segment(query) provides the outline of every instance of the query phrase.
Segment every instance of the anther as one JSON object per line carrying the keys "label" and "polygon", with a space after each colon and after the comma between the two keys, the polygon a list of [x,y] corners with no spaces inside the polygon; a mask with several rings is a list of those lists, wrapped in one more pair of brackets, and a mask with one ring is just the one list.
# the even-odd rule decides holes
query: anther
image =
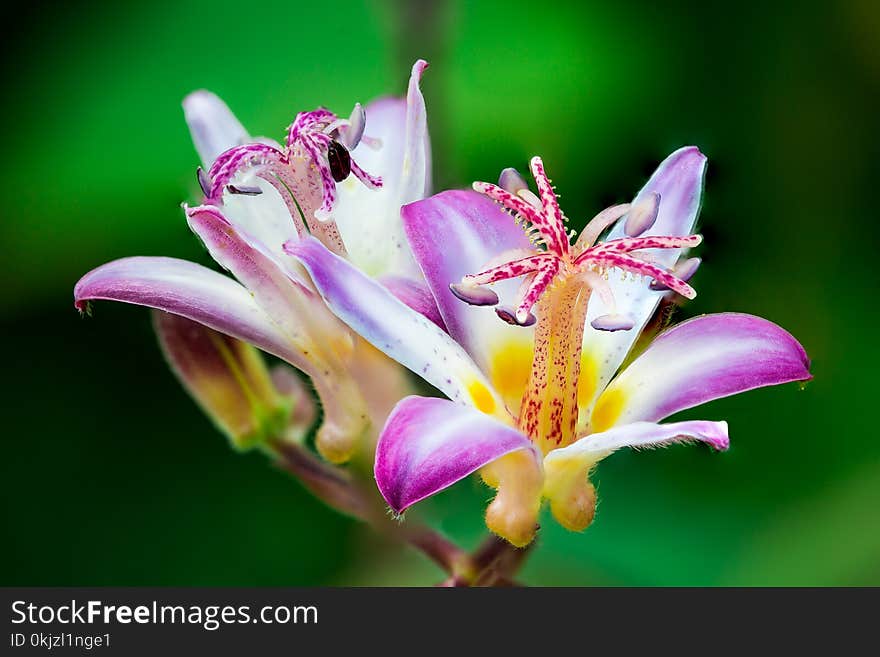
{"label": "anther", "polygon": [[634,237],[640,235],[649,229],[656,221],[658,214],[661,197],[659,193],[654,192],[650,194],[644,199],[631,207],[625,220],[624,231],[627,236]]}
{"label": "anther", "polygon": [[206,197],[210,196],[211,186],[211,180],[209,174],[201,167],[197,167],[197,176],[198,182],[203,193]]}
{"label": "anther", "polygon": [[255,196],[263,193],[261,188],[257,186],[249,186],[228,184],[226,187],[227,191],[232,194],[239,195]]}
{"label": "anther", "polygon": [[623,330],[631,330],[634,326],[634,319],[629,315],[617,313],[611,313],[597,317],[591,321],[591,326],[597,330],[613,332]]}
{"label": "anther", "polygon": [[342,142],[349,150],[353,150],[360,142],[363,136],[366,120],[366,116],[364,108],[357,102],[349,118],[349,125],[339,130],[340,138]]}
{"label": "anther", "polygon": [[[701,263],[701,258],[695,257],[681,260],[677,263],[672,270],[673,275],[682,281],[686,282],[695,274]],[[649,284],[649,288],[654,291],[661,291],[670,290],[667,286],[655,280]]]}
{"label": "anther", "polygon": [[498,186],[513,194],[518,194],[520,190],[528,189],[528,184],[521,174],[513,167],[503,169],[499,177],[499,181]]}
{"label": "anther", "polygon": [[454,283],[449,285],[450,291],[459,299],[471,305],[480,306],[489,306],[496,305],[499,299],[496,293],[492,290],[486,287],[477,285],[470,285],[463,283]]}
{"label": "anther", "polygon": [[501,307],[496,307],[495,311],[498,317],[507,323],[512,325],[525,327],[530,326],[536,323],[536,316],[530,312],[520,321],[520,319],[515,311],[509,307],[503,306]]}

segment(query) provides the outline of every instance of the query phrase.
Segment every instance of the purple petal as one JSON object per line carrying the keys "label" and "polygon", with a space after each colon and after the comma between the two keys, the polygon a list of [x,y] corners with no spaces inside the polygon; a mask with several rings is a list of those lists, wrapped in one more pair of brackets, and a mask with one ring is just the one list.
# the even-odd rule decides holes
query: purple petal
{"label": "purple petal", "polygon": [[729,446],[728,426],[726,422],[702,421],[684,421],[670,424],[656,424],[652,422],[633,422],[582,438],[566,448],[555,450],[545,459],[545,463],[558,458],[565,458],[581,453],[594,455],[603,454],[625,447],[657,447],[677,442],[694,440],[704,442],[718,450],[726,450]]}
{"label": "purple petal", "polygon": [[534,449],[530,441],[518,431],[468,407],[442,399],[411,396],[401,401],[391,413],[378,442],[374,472],[379,489],[391,508],[398,514],[415,503],[444,489],[500,457],[518,450],[528,450],[534,454]]}
{"label": "purple petal", "polygon": [[351,264],[327,250],[320,242],[311,237],[288,245],[291,253],[299,258],[309,272],[315,286],[335,315],[378,349],[405,366],[442,391],[453,400],[471,403],[487,413],[503,412],[500,401],[483,375],[464,350],[446,333],[425,317],[407,306],[379,283],[365,275]]}
{"label": "purple petal", "polygon": [[431,194],[431,159],[430,140],[428,132],[425,102],[419,86],[422,75],[428,67],[428,63],[420,59],[414,63],[408,85],[407,96],[405,149],[400,184],[400,195],[401,205],[426,197]]}
{"label": "purple petal", "polygon": [[[617,308],[608,307],[597,294],[590,301],[584,336],[584,358],[590,364],[581,370],[594,372],[592,381],[585,381],[582,389],[593,390],[583,401],[582,419],[590,416],[587,410],[623,362],[639,334],[654,312],[664,293],[648,289],[651,281],[620,276],[612,272],[608,280]],[[684,236],[692,232],[699,209],[704,176],[707,159],[697,148],[690,146],[675,151],[664,160],[631,204],[636,206],[658,194],[660,199],[656,222],[640,236]],[[634,329],[626,331],[609,332],[594,329],[590,324],[596,318],[611,313],[627,315],[634,320]],[[654,249],[647,252],[662,266],[671,267],[679,258],[681,249]],[[607,239],[625,238],[626,215],[611,230]],[[582,422],[579,429],[585,428]]]}
{"label": "purple petal", "polygon": [[426,284],[422,282],[398,276],[387,276],[379,280],[396,297],[412,309],[428,318],[441,329],[446,331],[445,325],[432,295]]}
{"label": "purple petal", "polygon": [[729,442],[726,422],[689,421],[663,425],[647,422],[638,422],[616,427],[604,432],[589,435],[566,447],[551,451],[543,460],[545,476],[544,495],[549,501],[552,514],[564,527],[574,531],[582,531],[592,522],[596,503],[596,492],[588,478],[589,473],[596,463],[621,447],[658,447],[682,441],[702,441],[719,450],[728,449]]}
{"label": "purple petal", "polygon": [[[320,302],[309,286],[307,281],[290,265],[282,269],[282,263],[249,243],[218,209],[212,206],[199,206],[194,208],[186,208],[187,221],[190,227],[202,241],[214,259],[232,274],[253,293],[256,300],[266,312],[293,341],[298,341],[302,336],[310,319],[317,319],[321,313]],[[296,261],[285,254],[283,259],[296,266]],[[311,313],[305,314],[306,309],[311,309]]]}
{"label": "purple petal", "polygon": [[760,387],[810,379],[809,360],[802,346],[785,330],[765,319],[740,313],[723,313],[697,317],[676,326],[657,337],[607,388],[596,403],[591,420],[592,425],[596,430],[640,420],[656,421],[682,410],[716,399]]}
{"label": "purple petal", "polygon": [[218,155],[231,148],[249,142],[250,138],[247,132],[225,103],[213,93],[200,89],[188,95],[183,102],[185,118],[190,130],[194,145],[201,159],[203,167],[208,170]]}
{"label": "purple petal", "polygon": [[76,307],[83,311],[91,300],[111,300],[151,307],[185,317],[222,333],[250,343],[295,365],[301,364],[302,358],[245,288],[230,278],[193,263],[172,258],[158,257],[132,257],[110,262],[89,272],[77,283],[74,293]]}
{"label": "purple petal", "polygon": [[[465,348],[499,388],[505,384],[494,376],[499,361],[510,348],[531,355],[533,331],[517,326],[510,326],[499,319],[493,308],[470,305],[457,297],[449,286],[460,282],[464,275],[483,271],[488,263],[506,252],[517,250],[533,252],[532,247],[521,228],[491,200],[477,192],[452,190],[403,207],[402,214],[405,231],[414,255],[435,299],[451,336]],[[509,304],[513,301],[521,282],[516,279],[493,284],[490,289],[499,295],[501,303]],[[523,390],[512,389],[505,399],[512,409],[516,406]]]}

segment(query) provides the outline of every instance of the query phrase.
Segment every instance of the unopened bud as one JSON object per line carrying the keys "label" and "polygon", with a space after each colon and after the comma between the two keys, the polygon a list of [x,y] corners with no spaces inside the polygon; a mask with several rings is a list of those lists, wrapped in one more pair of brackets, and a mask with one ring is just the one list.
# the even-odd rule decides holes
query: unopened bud
{"label": "unopened bud", "polygon": [[291,410],[290,402],[276,391],[262,356],[256,348],[183,317],[160,311],[154,311],[154,325],[163,351],[172,369],[186,389],[208,416],[238,449],[252,448],[269,439],[278,438],[284,432]]}

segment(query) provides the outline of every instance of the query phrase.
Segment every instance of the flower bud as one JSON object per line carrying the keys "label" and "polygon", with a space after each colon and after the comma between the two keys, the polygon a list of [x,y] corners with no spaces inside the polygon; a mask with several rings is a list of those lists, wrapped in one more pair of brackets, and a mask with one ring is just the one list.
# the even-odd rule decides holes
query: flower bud
{"label": "flower bud", "polygon": [[189,393],[218,428],[228,437],[235,448],[246,449],[256,446],[268,439],[282,437],[291,413],[292,402],[284,397],[276,390],[262,356],[255,347],[180,316],[154,310],[154,324],[161,347],[171,368]]}
{"label": "flower bud", "polygon": [[310,429],[314,424],[318,414],[315,401],[307,383],[296,372],[293,368],[285,364],[280,364],[273,367],[270,372],[271,380],[277,391],[281,395],[289,402],[291,410],[286,429],[282,438],[288,442],[301,443]]}

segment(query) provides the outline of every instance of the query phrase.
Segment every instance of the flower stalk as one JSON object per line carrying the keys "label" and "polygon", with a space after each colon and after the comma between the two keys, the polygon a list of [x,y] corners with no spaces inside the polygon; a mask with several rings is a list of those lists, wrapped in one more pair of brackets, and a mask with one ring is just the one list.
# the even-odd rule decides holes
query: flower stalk
{"label": "flower stalk", "polygon": [[489,536],[473,553],[469,553],[436,531],[423,525],[400,523],[389,516],[383,502],[369,483],[359,481],[347,471],[326,462],[301,445],[279,440],[270,440],[263,446],[279,468],[293,475],[309,492],[335,510],[364,522],[381,534],[418,550],[449,575],[437,586],[476,587],[509,586],[513,584],[512,578],[529,553],[529,547],[521,549],[513,547],[510,543],[493,535]]}

